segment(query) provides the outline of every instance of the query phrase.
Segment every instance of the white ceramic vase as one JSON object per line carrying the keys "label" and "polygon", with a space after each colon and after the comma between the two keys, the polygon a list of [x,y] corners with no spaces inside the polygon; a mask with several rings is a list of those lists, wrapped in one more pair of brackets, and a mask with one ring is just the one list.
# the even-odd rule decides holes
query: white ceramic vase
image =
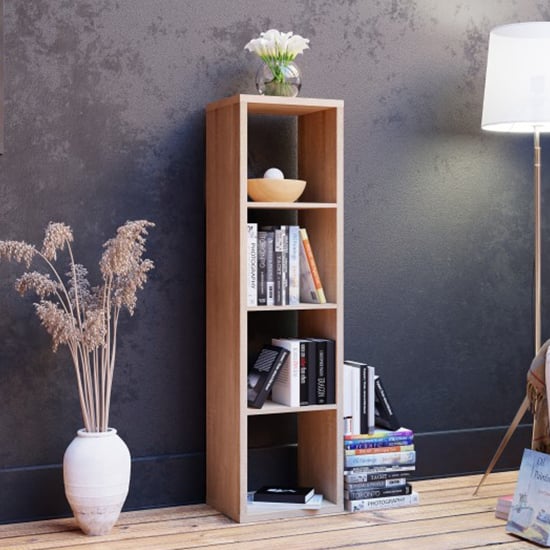
{"label": "white ceramic vase", "polygon": [[116,522],[128,494],[131,465],[131,460],[128,448],[115,429],[110,428],[105,432],[88,432],[84,429],[78,430],[77,434],[66,450],[63,461],[63,470],[65,493],[76,520],[83,532],[89,535],[102,535],[108,533]]}

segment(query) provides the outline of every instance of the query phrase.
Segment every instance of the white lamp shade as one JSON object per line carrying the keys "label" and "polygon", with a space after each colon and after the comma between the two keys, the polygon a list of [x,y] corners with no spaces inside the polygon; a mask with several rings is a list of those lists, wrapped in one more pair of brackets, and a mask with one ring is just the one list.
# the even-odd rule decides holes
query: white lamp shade
{"label": "white lamp shade", "polygon": [[486,130],[502,132],[532,133],[536,127],[541,132],[550,132],[550,22],[526,22],[495,27],[490,33],[482,119],[481,127]]}

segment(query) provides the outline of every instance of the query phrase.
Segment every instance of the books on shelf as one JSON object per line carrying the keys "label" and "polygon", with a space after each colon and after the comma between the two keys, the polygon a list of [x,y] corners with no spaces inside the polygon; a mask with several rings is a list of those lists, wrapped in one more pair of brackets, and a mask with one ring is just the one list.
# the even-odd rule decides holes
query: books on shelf
{"label": "books on shelf", "polygon": [[269,345],[264,345],[258,354],[254,362],[250,367],[248,371],[247,388],[248,407],[258,408],[262,407],[270,391],[276,376],[289,353],[286,349],[280,347]]}
{"label": "books on shelf", "polygon": [[296,225],[260,226],[254,222],[248,222],[247,227],[247,307],[278,305],[286,305],[295,306],[301,303],[327,303],[316,262],[306,229]]}
{"label": "books on shelf", "polygon": [[288,353],[283,363],[279,368],[271,384],[271,398],[273,402],[293,407],[323,404],[334,404],[336,398],[335,341],[328,338],[314,338],[283,337],[272,339],[271,346],[285,349]]}
{"label": "books on shelf", "polygon": [[397,430],[376,429],[372,434],[348,434],[344,436],[344,499],[346,511],[361,511],[417,504],[419,497],[410,484],[410,476],[414,473],[416,465],[416,452],[414,446],[414,433],[409,429],[401,427]]}

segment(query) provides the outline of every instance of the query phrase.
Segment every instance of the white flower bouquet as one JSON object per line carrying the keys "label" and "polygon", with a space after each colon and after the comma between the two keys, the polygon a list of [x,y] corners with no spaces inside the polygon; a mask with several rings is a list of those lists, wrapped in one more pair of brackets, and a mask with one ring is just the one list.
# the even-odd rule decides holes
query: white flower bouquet
{"label": "white flower bouquet", "polygon": [[272,77],[271,86],[273,88],[262,89],[258,86],[260,93],[266,93],[269,95],[295,95],[283,87],[288,86],[290,80],[299,81],[295,84],[299,88],[301,84],[299,72],[293,63],[298,54],[302,54],[304,50],[309,48],[309,40],[299,35],[294,35],[293,32],[281,32],[276,29],[272,29],[261,33],[259,37],[251,40],[245,45],[244,49],[256,54],[260,57],[270,71]]}

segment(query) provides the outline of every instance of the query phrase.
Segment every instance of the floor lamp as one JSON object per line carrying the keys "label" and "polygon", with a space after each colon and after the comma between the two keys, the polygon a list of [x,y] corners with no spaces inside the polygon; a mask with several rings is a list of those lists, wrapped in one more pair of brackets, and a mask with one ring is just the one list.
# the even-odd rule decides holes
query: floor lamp
{"label": "floor lamp", "polygon": [[[528,133],[534,135],[534,352],[538,351],[541,345],[541,160],[540,133],[550,132],[550,22],[526,22],[501,26],[492,30],[490,34],[481,128],[485,130],[499,132]],[[480,481],[474,493],[475,494],[492,470],[529,406],[528,398],[525,397],[486,471]]]}

